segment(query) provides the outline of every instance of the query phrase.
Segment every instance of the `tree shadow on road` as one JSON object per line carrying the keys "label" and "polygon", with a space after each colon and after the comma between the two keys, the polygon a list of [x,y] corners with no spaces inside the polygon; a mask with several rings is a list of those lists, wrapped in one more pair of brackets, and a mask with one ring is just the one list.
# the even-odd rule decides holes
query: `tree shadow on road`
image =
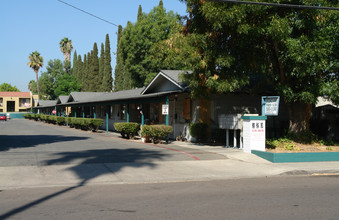
{"label": "tree shadow on road", "polygon": [[85,140],[90,138],[86,137],[69,136],[55,135],[0,135],[0,151],[7,151],[11,149],[20,148],[24,148],[35,147],[39,145],[45,144],[49,144],[59,142],[68,142],[80,140]]}
{"label": "tree shadow on road", "polygon": [[20,207],[14,209],[4,214],[0,215],[0,219],[5,219],[29,209],[58,196],[71,191],[85,185],[89,181],[97,177],[104,175],[111,175],[126,167],[138,168],[145,167],[155,168],[157,164],[153,163],[160,160],[167,155],[158,151],[133,148],[129,148],[125,149],[113,149],[91,150],[76,152],[66,152],[56,153],[56,156],[61,156],[56,159],[44,161],[44,165],[51,165],[70,164],[74,163],[74,166],[67,168],[77,175],[80,181],[77,185],[64,189],[50,195],[45,196]]}

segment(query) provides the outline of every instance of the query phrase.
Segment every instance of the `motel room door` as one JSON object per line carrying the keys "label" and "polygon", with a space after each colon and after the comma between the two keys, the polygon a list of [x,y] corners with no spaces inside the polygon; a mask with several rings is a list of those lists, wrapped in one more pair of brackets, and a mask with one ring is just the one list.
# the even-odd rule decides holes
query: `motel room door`
{"label": "motel room door", "polygon": [[7,112],[15,112],[15,101],[7,101]]}

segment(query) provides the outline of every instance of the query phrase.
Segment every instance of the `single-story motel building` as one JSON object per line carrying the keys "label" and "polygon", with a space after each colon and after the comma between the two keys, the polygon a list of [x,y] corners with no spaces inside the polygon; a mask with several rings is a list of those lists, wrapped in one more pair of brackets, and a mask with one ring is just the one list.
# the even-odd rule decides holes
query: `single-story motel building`
{"label": "single-story motel building", "polygon": [[[104,124],[102,129],[114,131],[113,123],[120,122],[136,122],[142,124],[164,124],[173,126],[173,133],[170,138],[174,139],[181,137],[187,140],[193,140],[189,133],[189,123],[203,122],[209,124],[209,136],[217,141],[225,141],[226,135],[231,146],[241,147],[242,143],[242,121],[241,117],[245,115],[262,115],[262,96],[271,96],[275,94],[267,94],[251,95],[245,91],[241,91],[229,94],[219,94],[211,95],[209,99],[192,99],[190,96],[190,91],[187,85],[181,81],[180,74],[189,74],[189,72],[180,70],[161,70],[146,87],[115,92],[73,92],[68,96],[61,96],[56,100],[52,101],[40,100],[36,107],[31,108],[36,113],[52,114],[54,109],[57,115],[62,116],[92,118],[104,118]],[[279,101],[279,114],[276,116],[269,116],[266,122],[266,138],[283,136],[285,128],[288,128],[288,113],[283,101]]]}

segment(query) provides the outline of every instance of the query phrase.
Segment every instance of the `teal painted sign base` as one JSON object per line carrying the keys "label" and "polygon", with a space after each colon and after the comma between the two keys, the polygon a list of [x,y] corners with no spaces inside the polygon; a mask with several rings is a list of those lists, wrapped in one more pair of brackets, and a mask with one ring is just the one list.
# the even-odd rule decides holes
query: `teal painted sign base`
{"label": "teal painted sign base", "polygon": [[278,153],[266,152],[253,150],[250,152],[269,161],[275,163],[282,163],[303,162],[312,162],[331,161],[339,161],[339,152],[320,152],[300,153]]}

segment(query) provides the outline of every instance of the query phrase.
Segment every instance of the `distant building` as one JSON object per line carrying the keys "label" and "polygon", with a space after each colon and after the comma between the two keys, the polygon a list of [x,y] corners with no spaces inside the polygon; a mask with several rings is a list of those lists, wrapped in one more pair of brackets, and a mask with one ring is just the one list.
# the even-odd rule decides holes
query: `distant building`
{"label": "distant building", "polygon": [[26,112],[28,108],[35,107],[37,104],[38,100],[38,96],[36,95],[32,95],[32,93],[30,92],[0,92],[0,112]]}

